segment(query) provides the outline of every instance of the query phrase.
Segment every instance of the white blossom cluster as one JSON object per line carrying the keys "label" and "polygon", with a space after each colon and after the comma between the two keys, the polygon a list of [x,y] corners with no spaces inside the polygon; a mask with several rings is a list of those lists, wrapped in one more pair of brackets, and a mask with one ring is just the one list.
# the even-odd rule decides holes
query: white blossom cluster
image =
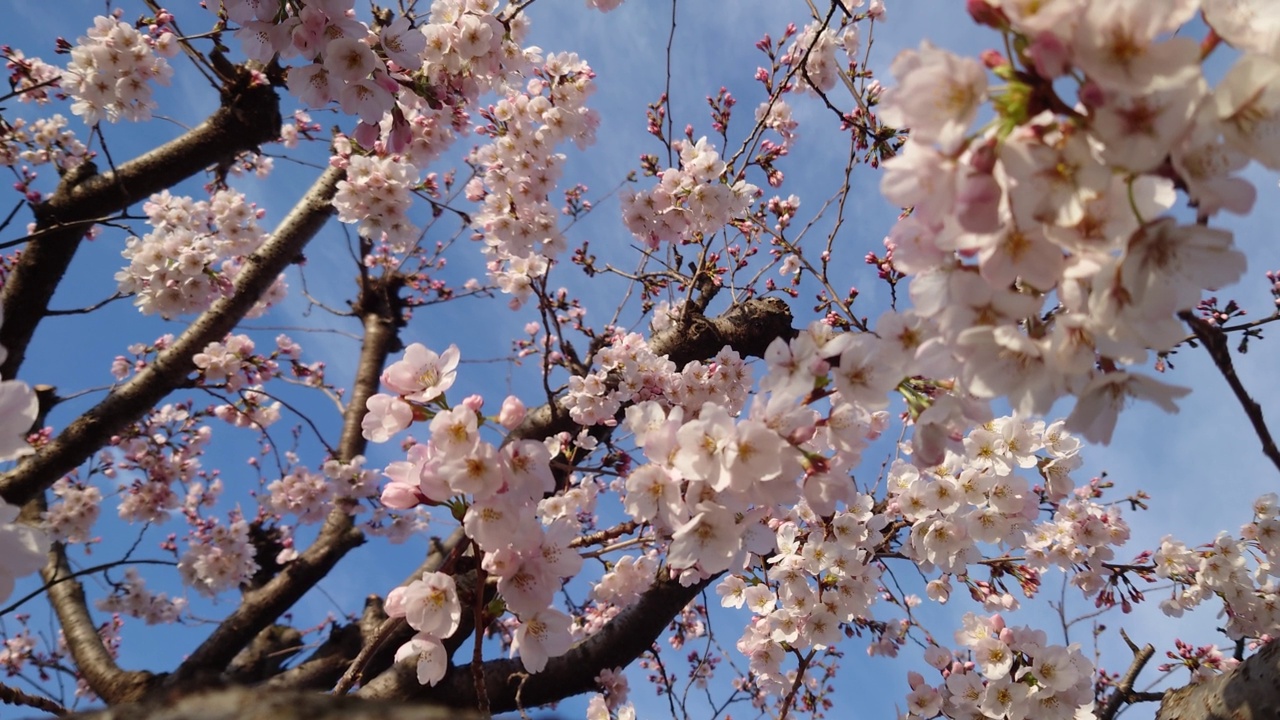
{"label": "white blossom cluster", "polygon": [[[156,104],[152,96],[152,81],[167,85],[173,71],[166,59],[155,52],[155,41],[128,24],[112,18],[99,16],[86,35],[79,38],[71,51],[71,59],[62,78],[62,86],[74,99],[71,109],[74,114],[82,116],[87,124],[93,125],[104,119],[113,122],[123,119],[134,121],[149,120]],[[170,48],[176,52],[176,44]]]}
{"label": "white blossom cluster", "polygon": [[628,190],[621,195],[623,220],[628,229],[652,249],[663,243],[695,242],[714,234],[735,218],[743,217],[759,193],[759,188],[743,180],[731,182],[724,177],[726,165],[717,151],[704,137],[695,143],[678,141],[680,152],[680,168],[667,168],[659,174],[659,184],[646,191]]}
{"label": "white blossom cluster", "polygon": [[[158,314],[167,319],[207,308],[213,301],[230,293],[234,279],[245,257],[257,250],[268,236],[258,223],[262,213],[240,193],[230,190],[218,190],[206,201],[172,195],[166,190],[151,197],[143,207],[153,230],[142,237],[130,237],[122,254],[130,264],[115,275],[120,292],[134,295],[134,303],[145,314]],[[282,275],[250,314],[259,314],[283,296],[284,284]]]}

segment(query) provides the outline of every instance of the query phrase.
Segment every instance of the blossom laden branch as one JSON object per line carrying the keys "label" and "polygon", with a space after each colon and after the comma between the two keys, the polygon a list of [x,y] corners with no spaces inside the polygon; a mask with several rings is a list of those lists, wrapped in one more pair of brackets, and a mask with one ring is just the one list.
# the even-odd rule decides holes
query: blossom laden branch
{"label": "blossom laden branch", "polygon": [[330,168],[322,174],[262,247],[249,258],[244,269],[236,278],[234,293],[216,302],[146,368],[119,387],[99,403],[74,421],[49,443],[15,469],[0,478],[0,495],[12,504],[21,504],[52,484],[100,449],[114,433],[140,417],[170,392],[184,383],[194,368],[192,358],[212,342],[219,341],[233,329],[288,265],[295,261],[301,251],[318,232],[333,212],[331,201],[342,171]]}
{"label": "blossom laden branch", "polygon": [[[590,637],[576,645],[563,655],[549,659],[544,669],[536,674],[526,675],[522,661],[513,659],[490,660],[484,663],[483,670],[491,710],[496,713],[553,702],[595,689],[595,678],[601,670],[626,666],[648,650],[673,617],[715,580],[718,575],[685,587],[664,573],[637,600]],[[474,669],[470,664],[451,668],[437,686],[419,685],[411,664],[398,664],[357,692],[357,696],[372,699],[419,699],[461,708],[476,707]]]}
{"label": "blossom laden branch", "polygon": [[[341,558],[364,542],[364,534],[354,525],[351,500],[342,500],[331,510],[316,541],[263,586],[245,593],[241,604],[175,671],[168,680],[170,687],[178,686],[211,668],[223,668],[249,641],[266,628],[329,573]],[[339,443],[337,461],[348,462],[365,451],[366,441],[362,435],[361,424],[367,412],[367,400],[376,392],[382,370],[388,356],[399,344],[398,329],[402,321],[396,293],[398,285],[394,277],[380,278],[364,276],[356,307],[365,329],[359,365],[348,404],[344,412],[342,437]],[[322,177],[328,187],[335,188],[339,172],[331,168]]]}
{"label": "blossom laden branch", "polygon": [[21,367],[28,345],[91,222],[108,217],[215,164],[230,161],[238,154],[279,137],[281,125],[278,97],[269,86],[249,85],[246,72],[243,87],[229,88],[224,94],[222,106],[195,129],[106,173],[100,173],[90,161],[67,173],[54,193],[46,201],[34,206],[36,240],[28,244],[0,294],[5,320],[0,330],[0,345],[8,349],[8,356],[0,366],[0,377],[13,378]]}

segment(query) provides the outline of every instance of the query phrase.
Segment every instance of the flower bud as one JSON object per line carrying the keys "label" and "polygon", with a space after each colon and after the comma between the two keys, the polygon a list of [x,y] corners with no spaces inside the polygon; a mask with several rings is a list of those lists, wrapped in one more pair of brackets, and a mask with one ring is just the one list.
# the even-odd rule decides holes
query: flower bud
{"label": "flower bud", "polygon": [[509,430],[513,429],[522,422],[526,414],[526,409],[524,403],[514,396],[508,396],[503,402],[498,421],[503,427]]}

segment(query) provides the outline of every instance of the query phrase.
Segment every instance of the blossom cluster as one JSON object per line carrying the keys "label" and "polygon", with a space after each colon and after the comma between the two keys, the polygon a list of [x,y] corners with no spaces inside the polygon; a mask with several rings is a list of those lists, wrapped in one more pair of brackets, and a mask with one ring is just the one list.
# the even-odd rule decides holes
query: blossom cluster
{"label": "blossom cluster", "polygon": [[167,521],[171,512],[182,506],[183,501],[173,484],[189,486],[205,475],[200,460],[212,436],[212,428],[201,424],[205,414],[191,411],[190,406],[167,404],[154,410],[124,433],[113,439],[114,451],[104,451],[102,459],[105,464],[104,475],[119,482],[120,500],[118,511],[119,517],[129,522],[157,523]]}
{"label": "blossom cluster", "polygon": [[386,242],[393,253],[407,253],[420,238],[421,230],[408,219],[408,213],[413,201],[412,191],[418,183],[419,172],[415,167],[398,156],[384,157],[353,155],[344,160],[346,175],[339,183],[333,202],[341,222],[358,223],[358,231],[362,236]]}
{"label": "blossom cluster", "polygon": [[676,365],[664,356],[656,356],[640,334],[618,332],[611,337],[609,343],[597,352],[594,359],[599,369],[585,375],[571,377],[564,401],[572,419],[583,426],[616,424],[615,416],[624,405],[651,400],[659,401],[667,407],[680,406],[693,413],[709,402],[735,413],[743,406],[750,383],[750,374],[739,354],[726,346],[707,363],[692,361],[677,372]]}
{"label": "blossom cluster", "polygon": [[[498,4],[490,0],[442,0],[432,3],[430,21],[414,27],[406,17],[399,17],[375,31],[355,18],[353,0],[331,0],[279,7],[250,0],[222,0],[221,13],[240,26],[236,33],[248,57],[267,63],[276,55],[283,59],[299,57],[310,63],[289,68],[287,83],[291,93],[313,108],[337,102],[345,113],[359,117],[356,138],[367,148],[382,135],[393,153],[401,151],[412,132],[404,109],[420,107],[420,101],[436,109],[441,105],[461,105],[506,80],[506,75],[525,65],[525,57],[518,44],[527,21],[520,14],[502,21],[494,15]],[[382,127],[387,116],[393,118],[389,128]]]}
{"label": "blossom cluster", "polygon": [[101,491],[94,485],[80,482],[69,476],[61,478],[52,485],[51,490],[56,499],[42,515],[42,526],[53,540],[66,543],[89,543],[93,526],[99,516],[102,497]]}
{"label": "blossom cluster", "polygon": [[574,53],[550,54],[534,68],[524,90],[512,90],[494,105],[480,113],[488,123],[476,129],[492,141],[477,148],[468,159],[481,171],[466,187],[467,198],[482,204],[472,221],[478,237],[484,243],[490,274],[496,285],[506,293],[512,294],[517,305],[528,296],[532,281],[545,273],[549,263],[568,247],[559,227],[557,208],[549,199],[559,179],[565,158],[556,147],[570,141],[582,148],[594,142],[598,114],[584,104],[594,89],[594,74],[589,65]]}
{"label": "blossom cluster", "polygon": [[[911,276],[910,293],[916,312],[929,321],[920,342],[921,354],[940,345],[948,350],[934,356],[933,377],[958,377],[960,389],[979,398],[1006,397],[1024,415],[1044,414],[1064,394],[1078,398],[1067,426],[1093,441],[1109,441],[1119,409],[1129,397],[1151,401],[1171,412],[1184,390],[1131,371],[1153,352],[1167,351],[1186,336],[1177,313],[1195,309],[1203,290],[1221,288],[1242,276],[1246,261],[1227,231],[1161,215],[1175,203],[1177,186],[1206,220],[1221,211],[1245,212],[1253,203],[1253,186],[1235,174],[1251,159],[1280,168],[1280,155],[1267,119],[1280,113],[1280,99],[1266,89],[1280,66],[1244,27],[1222,35],[1245,51],[1215,89],[1203,77],[1199,44],[1177,30],[1199,10],[1199,2],[1185,2],[1155,19],[1140,3],[1068,0],[1038,5],[990,0],[969,5],[979,21],[1025,39],[1025,48],[1013,57],[989,55],[983,64],[928,45],[900,54],[891,67],[898,84],[884,93],[879,112],[887,123],[912,130],[903,152],[886,162],[882,190],[887,198],[914,211],[900,220],[887,239],[894,268]],[[969,130],[985,100],[993,102],[998,120],[975,134]],[[1070,78],[1079,100],[1074,107],[1057,98],[1055,81]],[[1227,24],[1227,3],[1205,5],[1209,25]],[[988,66],[1005,85],[989,86]]]}
{"label": "blossom cluster", "polygon": [[973,659],[967,662],[935,644],[926,653],[926,659],[943,674],[943,681],[935,686],[928,684],[920,673],[910,672],[911,693],[907,697],[907,718],[912,720],[942,716],[950,718],[1034,718],[1048,720],[1073,720],[1081,710],[1091,710],[1093,701],[1092,664],[1085,658],[1077,644],[1062,646],[1049,643],[1045,632],[1027,627],[1008,627],[1000,614],[984,617],[969,613],[964,618],[963,629],[956,632],[956,640]]}
{"label": "blossom cluster", "polygon": [[[167,190],[152,196],[142,207],[153,230],[142,237],[130,237],[122,254],[130,264],[115,275],[120,291],[135,296],[134,302],[144,314],[158,314],[167,319],[182,314],[201,311],[217,299],[228,295],[245,257],[257,250],[268,236],[258,223],[262,213],[240,193],[230,190],[217,190],[208,201],[171,195]],[[285,287],[282,275],[264,295],[250,315],[259,314],[283,296]]]}
{"label": "blossom cluster", "polygon": [[152,81],[167,85],[173,71],[164,57],[156,53],[158,47],[170,54],[178,50],[171,37],[161,43],[126,23],[110,17],[97,16],[93,25],[70,51],[71,59],[62,78],[61,86],[74,100],[70,110],[92,126],[103,119],[113,122],[123,119],[134,121],[149,120],[156,104],[152,97]]}
{"label": "blossom cluster", "polygon": [[114,587],[111,594],[96,601],[95,605],[100,610],[142,619],[149,625],[172,623],[178,621],[187,608],[187,599],[180,597],[170,598],[166,592],[155,593],[147,589],[145,581],[133,567],[125,571],[125,578]]}
{"label": "blossom cluster", "polygon": [[669,168],[659,173],[659,184],[646,191],[627,190],[621,197],[624,224],[636,237],[655,249],[662,243],[696,242],[717,232],[734,219],[745,215],[760,191],[757,187],[745,181],[725,177],[726,165],[718,152],[704,137],[695,142],[677,141],[680,154],[680,168]]}
{"label": "blossom cluster", "polygon": [[415,405],[423,406],[440,398],[454,383],[460,354],[456,346],[452,345],[442,353],[438,354],[419,343],[412,343],[406,348],[402,359],[387,367],[381,375],[381,383],[398,394],[392,395],[382,393],[376,394],[367,401],[367,412],[362,421],[363,436],[374,442],[385,442],[393,435],[407,428],[415,420]]}
{"label": "blossom cluster", "polygon": [[190,518],[194,526],[189,535],[187,549],[179,559],[178,570],[184,584],[210,597],[247,583],[259,569],[254,545],[250,542],[249,523],[234,512],[229,522],[223,523],[216,518]]}
{"label": "blossom cluster", "polygon": [[813,89],[824,92],[834,88],[841,71],[841,63],[837,57],[837,49],[843,49],[851,63],[856,63],[859,46],[859,33],[857,24],[851,24],[839,31],[814,21],[794,37],[785,55],[781,57],[782,62],[796,70],[795,84],[798,89]]}
{"label": "blossom cluster", "polygon": [[1268,493],[1253,503],[1254,519],[1242,528],[1238,537],[1223,531],[1211,542],[1193,549],[1171,536],[1164,537],[1159,548],[1151,557],[1156,576],[1175,582],[1173,592],[1159,604],[1166,614],[1176,617],[1214,597],[1222,598],[1227,618],[1224,631],[1230,639],[1275,635],[1280,625],[1280,513],[1280,501],[1275,493]]}
{"label": "blossom cluster", "polygon": [[67,126],[68,121],[61,113],[45,118],[41,118],[28,122],[21,118],[15,118],[0,129],[0,165],[16,165],[23,162],[36,166],[50,163],[62,171],[74,169],[91,157],[91,153]]}
{"label": "blossom cluster", "polygon": [[[381,502],[389,508],[408,509],[425,504],[451,504],[462,517],[463,529],[482,551],[481,566],[496,581],[507,608],[520,618],[511,647],[531,673],[542,669],[550,657],[565,653],[571,641],[569,616],[551,606],[561,578],[576,576],[583,559],[569,547],[579,525],[564,514],[550,515],[539,510],[540,501],[557,488],[550,466],[553,453],[546,443],[532,440],[512,440],[498,447],[480,438],[481,399],[474,396],[455,408],[448,407],[443,394],[454,382],[459,356],[454,346],[439,355],[415,343],[383,373],[383,383],[401,395],[376,395],[368,401],[369,415],[383,418],[365,424],[365,437],[382,442],[399,429],[393,415],[398,407],[409,408],[408,423],[419,413],[429,417],[430,440],[409,446],[407,460],[394,462],[384,470],[390,481],[382,490]],[[425,682],[438,682],[444,659],[436,656],[439,636],[423,630],[401,650],[401,655],[419,658],[419,676]],[[504,403],[503,420],[514,426],[522,412],[519,407]],[[558,504],[567,511],[563,497]]]}
{"label": "blossom cluster", "polygon": [[[266,496],[259,498],[263,508],[279,516],[290,514],[295,515],[299,524],[313,524],[324,520],[336,498],[358,500],[378,496],[376,473],[363,468],[365,458],[357,455],[350,463],[343,463],[335,459],[326,460],[318,473],[296,462],[296,457],[289,455],[294,464],[288,473],[268,484]],[[359,511],[360,505],[353,504],[348,506],[351,512]]]}

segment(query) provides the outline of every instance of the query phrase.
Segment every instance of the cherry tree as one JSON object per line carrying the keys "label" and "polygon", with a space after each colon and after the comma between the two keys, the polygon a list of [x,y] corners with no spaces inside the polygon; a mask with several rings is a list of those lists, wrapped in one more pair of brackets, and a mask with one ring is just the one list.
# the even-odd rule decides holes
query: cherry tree
{"label": "cherry tree", "polygon": [[[922,40],[878,62],[877,32],[919,8],[861,0],[770,4],[771,34],[728,34],[757,64],[699,68],[716,79],[698,108],[676,101],[671,75],[693,71],[678,61],[686,3],[442,0],[361,6],[351,0],[209,0],[172,7],[146,0],[76,16],[67,38],[16,38],[2,48],[11,84],[0,119],[0,153],[19,193],[0,228],[0,460],[1,700],[57,715],[102,704],[130,717],[430,716],[429,712],[521,713],[572,698],[590,720],[631,719],[647,707],[675,717],[819,717],[845,712],[840,688],[854,654],[903,660],[882,693],[904,718],[1107,718],[1145,702],[1168,718],[1274,715],[1280,598],[1280,496],[1233,497],[1203,536],[1173,527],[1151,547],[1130,547],[1132,517],[1158,501],[1130,478],[1086,477],[1085,455],[1112,440],[1141,404],[1175,414],[1198,383],[1233,405],[1238,426],[1280,471],[1280,451],[1237,363],[1280,315],[1280,275],[1250,268],[1234,223],[1268,200],[1255,168],[1280,169],[1280,7],[1263,0],[967,0],[968,30],[994,49],[971,56]],[[596,87],[630,78],[600,76],[577,47],[539,47],[538,22],[588,21],[624,43],[623,16],[659,23],[668,43],[629,61],[665,84],[626,125],[604,125]],[[589,187],[583,168],[621,144],[619,126],[648,142],[623,175]],[[363,609],[325,602],[326,584],[388,566],[398,580],[354,589]],[[1179,639],[1137,638],[1104,627],[1150,607]],[[868,177],[898,217],[872,235],[858,224]],[[1266,290],[1262,312],[1219,295],[1240,281]],[[1217,614],[1216,630],[1185,622],[1199,607]],[[1222,380],[1181,370],[1197,356]],[[130,666],[147,649],[166,666]]]}

